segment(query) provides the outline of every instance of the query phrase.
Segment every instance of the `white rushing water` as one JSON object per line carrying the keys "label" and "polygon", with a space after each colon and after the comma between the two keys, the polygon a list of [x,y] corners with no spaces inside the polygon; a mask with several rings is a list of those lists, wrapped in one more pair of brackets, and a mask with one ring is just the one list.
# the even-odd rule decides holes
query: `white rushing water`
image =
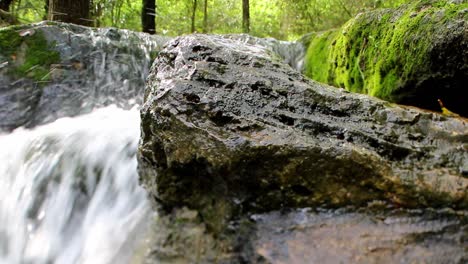
{"label": "white rushing water", "polygon": [[134,249],[137,244],[137,239],[145,229],[145,223],[150,211],[145,192],[138,184],[136,153],[139,136],[139,114],[137,109],[124,110],[111,106],[95,110],[87,115],[71,118],[63,118],[51,123],[30,130],[18,129],[9,134],[0,135],[0,263],[14,264],[19,263],[93,263],[130,263]]}

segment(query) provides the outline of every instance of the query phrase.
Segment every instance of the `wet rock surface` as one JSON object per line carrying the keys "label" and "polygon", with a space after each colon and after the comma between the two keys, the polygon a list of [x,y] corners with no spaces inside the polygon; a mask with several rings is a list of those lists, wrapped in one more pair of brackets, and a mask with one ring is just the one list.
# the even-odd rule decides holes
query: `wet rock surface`
{"label": "wet rock surface", "polygon": [[290,212],[275,212],[254,216],[257,224],[256,237],[254,244],[254,251],[269,263],[441,263],[466,263],[468,256],[466,252],[466,243],[468,228],[468,217],[467,212],[456,212],[449,210],[435,210],[431,209],[421,210],[391,210],[383,212],[376,212],[366,209],[314,210],[303,209]]}
{"label": "wet rock surface", "polygon": [[0,130],[10,130],[20,126],[29,127],[55,120],[60,117],[77,115],[88,112],[95,108],[113,104],[126,108],[141,103],[144,85],[144,80],[148,73],[152,61],[169,38],[110,28],[94,29],[70,24],[51,22],[43,22],[36,24],[4,28],[0,30]]}
{"label": "wet rock surface", "polygon": [[[10,130],[20,126],[32,127],[36,125],[53,121],[60,117],[77,115],[91,111],[92,109],[112,104],[126,109],[142,102],[144,85],[152,61],[170,38],[162,36],[157,36],[112,28],[92,28],[57,22],[43,22],[37,24],[14,26],[0,29],[0,130]],[[303,44],[254,37],[244,34],[233,34],[225,37],[263,46],[278,54],[284,62],[299,70],[301,69],[305,52]]]}
{"label": "wet rock surface", "polygon": [[[141,139],[139,151],[139,168],[141,181],[156,202],[166,232],[160,233],[149,260],[191,262],[188,252],[200,252],[197,258],[200,262],[269,262],[269,254],[276,254],[277,246],[258,252],[268,232],[256,233],[251,230],[261,230],[276,222],[266,213],[286,208],[317,207],[365,206],[370,202],[378,200],[393,207],[450,207],[460,211],[468,207],[468,181],[467,124],[465,119],[447,117],[418,109],[394,105],[367,96],[354,94],[311,81],[281,62],[281,58],[267,49],[219,36],[193,35],[173,40],[159,55],[150,73],[145,92],[145,101],[141,111]],[[251,219],[251,214],[265,214],[268,220],[263,227]],[[180,221],[180,214],[186,210],[195,212],[191,221]],[[380,256],[385,259],[404,257],[404,252]],[[204,234],[201,239],[190,234]],[[177,248],[184,250],[166,250]]]}

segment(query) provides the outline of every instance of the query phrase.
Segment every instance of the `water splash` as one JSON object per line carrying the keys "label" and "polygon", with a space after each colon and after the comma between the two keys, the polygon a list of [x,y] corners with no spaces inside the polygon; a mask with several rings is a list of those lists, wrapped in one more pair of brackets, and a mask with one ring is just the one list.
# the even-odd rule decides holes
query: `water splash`
{"label": "water splash", "polygon": [[7,135],[0,136],[0,209],[0,263],[129,263],[137,239],[140,235],[150,211],[144,190],[138,186],[136,152],[139,135],[139,118],[138,109],[124,110],[111,106],[94,111],[89,114],[73,118],[64,118],[32,130],[18,129]]}

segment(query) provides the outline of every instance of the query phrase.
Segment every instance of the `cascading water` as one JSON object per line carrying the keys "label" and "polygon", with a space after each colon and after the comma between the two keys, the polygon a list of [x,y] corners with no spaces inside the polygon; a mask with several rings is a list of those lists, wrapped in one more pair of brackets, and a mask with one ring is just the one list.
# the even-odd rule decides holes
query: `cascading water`
{"label": "cascading water", "polygon": [[[61,62],[52,66],[47,81],[40,84],[24,78],[18,80],[8,74],[8,68],[0,68],[0,133],[17,129],[0,135],[0,264],[41,263],[87,264],[116,263],[140,263],[133,253],[143,238],[151,211],[144,191],[138,184],[136,153],[139,136],[139,115],[137,109],[125,110],[142,101],[144,83],[152,58],[170,38],[149,35],[113,29],[93,29],[66,24],[45,22],[30,26],[29,33],[34,35],[41,32],[60,54]],[[244,42],[252,42],[275,52],[293,67],[300,70],[304,49],[300,44],[254,38],[246,35],[231,36]],[[17,128],[23,125],[32,129]]]}
{"label": "cascading water", "polygon": [[18,129],[9,134],[0,136],[0,226],[0,263],[129,263],[137,241],[145,227],[145,218],[150,212],[144,190],[138,186],[136,155],[139,133],[139,120],[138,109],[124,110],[112,106],[93,111],[89,114],[73,118],[64,118],[32,130]]}
{"label": "cascading water", "polygon": [[306,49],[304,45],[304,40],[301,39],[297,41],[293,42],[284,41],[278,40],[271,38],[259,38],[251,36],[247,34],[233,34],[231,35],[226,35],[227,38],[238,40],[242,42],[263,47],[270,50],[281,58],[283,62],[289,65],[294,69],[298,71],[302,72],[303,68],[304,61]]}

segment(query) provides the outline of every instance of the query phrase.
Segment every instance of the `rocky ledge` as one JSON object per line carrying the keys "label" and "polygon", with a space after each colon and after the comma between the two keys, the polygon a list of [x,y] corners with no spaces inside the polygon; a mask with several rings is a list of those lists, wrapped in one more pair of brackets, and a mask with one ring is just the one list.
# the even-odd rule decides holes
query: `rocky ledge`
{"label": "rocky ledge", "polygon": [[[281,58],[264,48],[219,36],[192,35],[175,39],[159,54],[148,78],[141,115],[141,140],[139,150],[139,169],[141,181],[153,198],[161,216],[158,223],[162,226],[153,247],[151,258],[161,261],[240,262],[276,262],[268,259],[266,251],[260,251],[255,241],[264,241],[261,234],[251,230],[262,230],[261,219],[279,221],[274,212],[306,207],[316,208],[359,207],[375,206],[387,208],[402,208],[450,207],[456,216],[468,207],[468,128],[466,119],[442,116],[436,113],[392,104],[368,96],[355,94],[311,81],[281,62]],[[466,229],[466,214],[462,213],[461,220],[456,221],[457,228]],[[422,245],[420,240],[415,240],[414,247]],[[437,231],[435,227],[422,233]],[[288,224],[285,215],[283,226]],[[267,216],[255,218],[258,214]]]}
{"label": "rocky ledge", "polygon": [[60,117],[73,116],[89,112],[95,108],[113,104],[129,109],[136,104],[141,103],[145,78],[152,62],[169,38],[160,36],[151,36],[147,34],[109,28],[98,29],[57,22],[41,22],[41,23],[0,28],[0,131],[11,130],[21,126],[30,127],[55,120]]}

